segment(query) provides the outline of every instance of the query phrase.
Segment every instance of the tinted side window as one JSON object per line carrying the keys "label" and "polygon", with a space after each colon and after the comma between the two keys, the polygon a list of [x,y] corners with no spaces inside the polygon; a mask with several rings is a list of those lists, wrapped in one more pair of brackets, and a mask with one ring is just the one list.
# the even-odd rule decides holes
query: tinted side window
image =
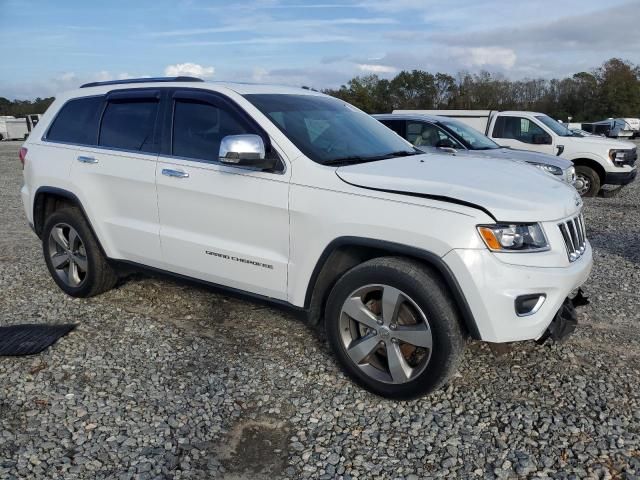
{"label": "tinted side window", "polygon": [[[544,144],[551,143],[551,137],[540,127],[529,119],[520,117],[500,117],[496,123],[494,130],[494,138],[516,139],[524,143],[535,144]],[[501,131],[498,137],[498,121],[502,119],[501,126]]]}
{"label": "tinted side window", "polygon": [[417,146],[438,147],[442,140],[450,140],[455,145],[460,144],[448,134],[433,124],[424,122],[417,122],[407,121],[407,138],[413,145]]}
{"label": "tinted side window", "polygon": [[[192,100],[176,100],[174,106],[172,154],[176,156],[213,161],[217,161],[221,141],[224,136],[251,133],[255,133],[240,119],[234,114],[223,108],[206,103]],[[322,125],[316,127],[321,129]]]}
{"label": "tinted side window", "polygon": [[501,116],[499,116],[495,121],[493,131],[493,135],[492,133],[493,138],[504,138],[503,134],[504,130],[505,117]]}
{"label": "tinted side window", "polygon": [[95,97],[88,97],[71,100],[64,105],[56,117],[47,134],[47,140],[64,142],[85,145],[95,145],[97,140],[97,134],[100,111],[104,97],[99,96]]}
{"label": "tinted side window", "polygon": [[403,120],[388,120],[384,119],[386,120],[381,120],[381,124],[382,123],[389,128],[404,138],[404,132],[405,128],[404,127],[405,121]]}
{"label": "tinted side window", "polygon": [[158,101],[154,99],[142,99],[140,100],[114,101],[108,103],[101,124],[99,140],[99,145],[104,146],[136,151],[153,152],[157,150],[154,144],[154,129],[158,107]]}

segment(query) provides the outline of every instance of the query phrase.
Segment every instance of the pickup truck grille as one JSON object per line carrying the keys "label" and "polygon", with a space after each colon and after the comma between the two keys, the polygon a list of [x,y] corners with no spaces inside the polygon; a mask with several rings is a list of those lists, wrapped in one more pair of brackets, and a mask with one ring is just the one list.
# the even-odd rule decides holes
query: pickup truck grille
{"label": "pickup truck grille", "polygon": [[637,152],[637,147],[629,151],[629,153],[627,154],[625,159],[628,165],[633,166],[636,162],[638,157]]}
{"label": "pickup truck grille", "polygon": [[558,224],[559,228],[564,240],[570,262],[574,262],[583,255],[586,249],[586,232],[583,215],[581,214],[575,217]]}

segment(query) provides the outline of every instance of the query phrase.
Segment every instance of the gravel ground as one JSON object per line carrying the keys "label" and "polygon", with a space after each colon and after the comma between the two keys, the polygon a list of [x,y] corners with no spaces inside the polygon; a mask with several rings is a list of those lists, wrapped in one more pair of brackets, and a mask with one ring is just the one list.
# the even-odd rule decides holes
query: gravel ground
{"label": "gravel ground", "polygon": [[632,185],[615,198],[586,201],[588,232],[595,249],[595,268],[587,286],[593,302],[580,310],[580,329],[565,344],[538,346],[531,341],[496,350],[475,341],[468,346],[460,371],[448,387],[420,400],[402,403],[383,400],[356,387],[341,373],[325,345],[298,317],[258,303],[227,297],[213,290],[161,277],[132,275],[113,291],[89,300],[71,299],[60,292],[48,275],[38,242],[25,223],[18,192],[21,181],[17,143],[0,143],[0,292],[0,324],[31,322],[78,322],[81,326],[41,355],[19,358],[0,358],[0,478],[177,478],[360,478],[640,478],[640,324],[638,284],[640,280],[640,184]]}

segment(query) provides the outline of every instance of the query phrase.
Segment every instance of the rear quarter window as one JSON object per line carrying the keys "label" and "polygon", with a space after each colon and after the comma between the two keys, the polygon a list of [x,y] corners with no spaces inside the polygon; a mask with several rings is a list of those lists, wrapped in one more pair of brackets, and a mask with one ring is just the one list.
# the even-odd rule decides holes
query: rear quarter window
{"label": "rear quarter window", "polygon": [[51,141],[93,146],[91,145],[96,145],[99,119],[104,98],[103,96],[93,96],[70,100],[61,108],[50,127],[46,136],[46,140]]}

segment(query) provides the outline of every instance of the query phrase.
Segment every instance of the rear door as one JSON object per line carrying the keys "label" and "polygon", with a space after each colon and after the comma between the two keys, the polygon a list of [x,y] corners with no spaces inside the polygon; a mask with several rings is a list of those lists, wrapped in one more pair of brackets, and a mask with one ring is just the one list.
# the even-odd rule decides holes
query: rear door
{"label": "rear door", "polygon": [[133,89],[114,91],[104,97],[100,110],[97,135],[92,145],[82,145],[75,148],[71,171],[71,184],[77,188],[84,207],[90,217],[103,245],[109,256],[145,264],[154,265],[161,261],[158,214],[155,181],[155,170],[158,150],[157,123],[161,90]]}
{"label": "rear door", "polygon": [[506,115],[498,115],[492,127],[491,134],[491,138],[500,145],[517,149],[541,152],[553,155],[555,154],[554,141],[554,137],[549,133],[540,125],[531,119],[525,117]]}
{"label": "rear door", "polygon": [[[163,129],[163,151],[157,164],[157,182],[163,256],[167,270],[219,284],[279,299],[286,299],[289,249],[289,215],[288,206],[289,174],[283,161],[275,171],[269,172],[239,168],[221,164],[218,160],[220,142],[224,136],[249,133],[261,135],[269,146],[269,138],[244,112],[222,95],[195,89],[173,91]],[[278,155],[273,146],[269,154]]]}

